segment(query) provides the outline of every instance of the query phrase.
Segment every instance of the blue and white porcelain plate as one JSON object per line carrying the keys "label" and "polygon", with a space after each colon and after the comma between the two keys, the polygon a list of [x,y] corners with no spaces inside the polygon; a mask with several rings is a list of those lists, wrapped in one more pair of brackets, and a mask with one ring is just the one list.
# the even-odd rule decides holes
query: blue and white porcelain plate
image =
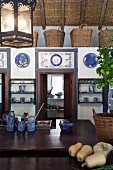
{"label": "blue and white porcelain plate", "polygon": [[85,55],[83,59],[83,62],[86,67],[91,68],[92,68],[96,67],[98,63],[97,59],[97,55],[93,53],[89,53]]}
{"label": "blue and white porcelain plate", "polygon": [[59,54],[55,54],[51,56],[50,60],[52,65],[55,66],[60,66],[62,62],[62,58]]}
{"label": "blue and white porcelain plate", "polygon": [[28,55],[25,53],[19,53],[15,58],[15,63],[18,67],[23,68],[27,67],[30,63],[30,59]]}

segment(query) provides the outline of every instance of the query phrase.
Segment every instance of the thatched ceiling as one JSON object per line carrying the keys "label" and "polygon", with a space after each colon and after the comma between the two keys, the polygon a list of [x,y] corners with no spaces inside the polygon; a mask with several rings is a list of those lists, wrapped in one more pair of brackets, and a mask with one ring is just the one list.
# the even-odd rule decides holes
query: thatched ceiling
{"label": "thatched ceiling", "polygon": [[100,28],[101,30],[102,26],[113,26],[113,0],[37,0],[36,7],[34,13],[34,21],[33,25],[36,26],[42,26],[43,29],[46,29],[46,26],[61,26],[62,29],[64,29],[64,26],[79,26],[84,23],[88,25],[89,26],[98,26],[99,30]]}

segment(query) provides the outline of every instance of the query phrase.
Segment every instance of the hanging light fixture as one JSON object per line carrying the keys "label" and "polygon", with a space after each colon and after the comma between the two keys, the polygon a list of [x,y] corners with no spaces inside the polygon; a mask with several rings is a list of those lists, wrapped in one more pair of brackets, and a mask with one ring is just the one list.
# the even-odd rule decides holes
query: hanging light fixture
{"label": "hanging light fixture", "polygon": [[0,41],[3,46],[16,47],[28,47],[33,46],[33,11],[35,7],[36,3],[36,0],[0,0]]}

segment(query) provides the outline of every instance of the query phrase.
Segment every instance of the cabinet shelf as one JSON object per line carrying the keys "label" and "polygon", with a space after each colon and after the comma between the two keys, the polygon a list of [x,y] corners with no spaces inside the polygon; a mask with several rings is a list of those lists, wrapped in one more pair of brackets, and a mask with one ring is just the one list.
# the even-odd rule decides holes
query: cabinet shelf
{"label": "cabinet shelf", "polygon": [[98,84],[98,80],[100,79],[79,79],[78,85],[79,84]]}
{"label": "cabinet shelf", "polygon": [[56,117],[60,117],[61,118],[63,114],[64,116],[64,95],[60,96],[62,97],[57,97],[55,94],[55,96],[51,98],[52,97],[47,97],[47,105],[46,112],[47,110],[47,115],[49,118]]}
{"label": "cabinet shelf", "polygon": [[78,82],[78,84],[98,84],[94,82],[95,83],[91,82],[93,83],[88,82],[85,82],[81,83],[83,82]]}
{"label": "cabinet shelf", "polygon": [[46,109],[47,111],[52,110],[60,111],[64,111],[64,109]]}
{"label": "cabinet shelf", "polygon": [[[10,87],[10,102],[9,102],[11,105],[18,104],[20,105],[31,104],[35,105],[36,97],[36,80],[34,79],[10,79],[10,83],[9,81]],[[21,107],[20,108],[21,110]]]}
{"label": "cabinet shelf", "polygon": [[19,82],[21,83],[17,82],[19,83],[15,82],[10,82],[10,84],[17,84],[21,85],[26,84],[35,84],[32,82],[28,82],[30,83],[26,82],[28,83],[24,82]]}
{"label": "cabinet shelf", "polygon": [[79,94],[102,94],[102,92],[79,92]]}
{"label": "cabinet shelf", "polygon": [[14,103],[10,103],[13,104],[35,104],[35,102],[12,102]]}
{"label": "cabinet shelf", "polygon": [[78,104],[103,104],[103,90],[104,89],[100,90],[97,88],[98,80],[99,79],[79,79],[78,82]]}
{"label": "cabinet shelf", "polygon": [[98,104],[102,104],[104,102],[77,102],[80,104],[92,104],[90,103]]}
{"label": "cabinet shelf", "polygon": [[53,100],[64,100],[64,98],[48,98],[46,99]]}
{"label": "cabinet shelf", "polygon": [[11,91],[11,94],[34,94],[34,92],[15,92]]}

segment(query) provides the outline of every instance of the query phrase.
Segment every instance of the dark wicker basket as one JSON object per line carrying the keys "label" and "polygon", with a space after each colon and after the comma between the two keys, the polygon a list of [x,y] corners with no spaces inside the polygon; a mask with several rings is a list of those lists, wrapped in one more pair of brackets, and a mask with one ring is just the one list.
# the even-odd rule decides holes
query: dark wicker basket
{"label": "dark wicker basket", "polygon": [[99,113],[97,114],[93,108],[93,116],[95,124],[96,131],[99,141],[107,142],[112,143],[113,143],[113,113]]}
{"label": "dark wicker basket", "polygon": [[61,30],[57,29],[59,30],[53,29],[49,30],[44,31],[44,35],[46,46],[47,47],[63,47],[64,42],[65,32]]}
{"label": "dark wicker basket", "polygon": [[73,29],[70,34],[71,38],[71,46],[74,47],[90,47],[91,45],[92,34],[93,30],[91,29],[86,28],[88,29],[82,29],[84,28],[82,27],[87,25],[83,25],[79,28],[81,29]]}
{"label": "dark wicker basket", "polygon": [[38,37],[39,35],[37,31],[34,31],[33,34],[33,47],[37,47]]}
{"label": "dark wicker basket", "polygon": [[99,33],[99,44],[100,46],[104,46],[108,47],[113,46],[113,41],[110,41],[110,37],[113,37],[113,30],[101,30]]}

